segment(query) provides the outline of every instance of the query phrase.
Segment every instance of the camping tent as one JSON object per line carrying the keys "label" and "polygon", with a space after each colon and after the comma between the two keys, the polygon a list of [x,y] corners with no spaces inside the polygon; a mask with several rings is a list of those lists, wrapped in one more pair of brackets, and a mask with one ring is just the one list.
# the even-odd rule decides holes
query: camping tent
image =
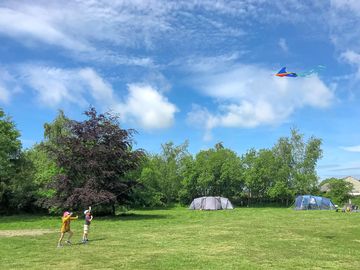
{"label": "camping tent", "polygon": [[297,197],[295,201],[295,210],[334,210],[335,206],[330,199],[322,197],[309,195],[301,195]]}
{"label": "camping tent", "polygon": [[233,207],[231,203],[227,198],[219,197],[201,197],[193,200],[189,207],[189,209],[194,210],[214,210],[229,209],[233,209]]}

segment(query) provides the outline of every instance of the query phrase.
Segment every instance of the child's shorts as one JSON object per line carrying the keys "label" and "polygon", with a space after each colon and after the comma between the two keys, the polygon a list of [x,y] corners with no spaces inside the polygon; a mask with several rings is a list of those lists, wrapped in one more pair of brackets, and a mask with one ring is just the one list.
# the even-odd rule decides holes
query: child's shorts
{"label": "child's shorts", "polygon": [[84,233],[88,233],[89,231],[90,226],[85,224],[84,227]]}

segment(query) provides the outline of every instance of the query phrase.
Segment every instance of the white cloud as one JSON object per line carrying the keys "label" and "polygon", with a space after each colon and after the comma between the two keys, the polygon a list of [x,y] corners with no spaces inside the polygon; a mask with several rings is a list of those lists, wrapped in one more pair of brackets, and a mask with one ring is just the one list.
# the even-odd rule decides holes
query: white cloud
{"label": "white cloud", "polygon": [[35,92],[39,101],[43,106],[56,108],[60,105],[67,104],[75,104],[79,106],[88,106],[88,104],[94,103],[104,107],[111,105],[116,99],[112,86],[105,81],[96,71],[91,68],[68,69],[64,69],[45,66],[31,65],[24,65],[20,67],[20,72],[22,76],[23,83],[31,87]]}
{"label": "white cloud", "polygon": [[360,145],[356,145],[354,146],[342,147],[340,148],[346,151],[353,152],[360,152]]}
{"label": "white cloud", "polygon": [[344,52],[343,52],[340,57],[347,62],[352,65],[356,67],[357,71],[356,70],[355,77],[356,79],[360,79],[360,54],[355,52],[352,50],[348,50]]}
{"label": "white cloud", "polygon": [[355,13],[360,14],[360,2],[357,0],[331,0],[331,4],[333,8],[335,8],[345,10],[350,10]]}
{"label": "white cloud", "polygon": [[97,101],[106,104],[106,103],[110,103],[115,100],[114,93],[112,87],[99,76],[93,69],[89,68],[86,68],[79,70],[79,74],[81,78],[82,78],[89,84],[91,91],[92,97]]}
{"label": "white cloud", "polygon": [[91,68],[71,69],[64,69],[32,65],[21,66],[21,71],[24,83],[30,86],[35,92],[39,101],[44,106],[56,108],[61,105],[66,104],[74,104],[78,106],[85,107],[93,103],[104,108],[113,110],[119,113],[122,120],[136,125],[149,130],[154,129],[161,129],[170,127],[174,122],[175,114],[177,110],[176,106],[170,102],[161,92],[149,85],[141,84],[131,84],[127,87],[129,92],[127,98],[122,98],[117,95],[111,85],[100,76],[96,71]]}
{"label": "white cloud", "polygon": [[200,105],[194,104],[193,103],[192,109],[187,115],[187,119],[188,123],[196,127],[205,129],[205,133],[203,137],[204,141],[211,141],[212,137],[211,130],[216,127],[219,123],[219,121],[216,116],[214,116],[209,112],[207,108],[199,106]]}
{"label": "white cloud", "polygon": [[[10,1],[5,1],[0,4],[0,34],[8,36],[25,45],[31,44],[32,47],[45,44],[70,50],[71,54],[67,54],[83,60],[110,62],[123,65],[150,66],[153,61],[148,57],[142,57],[132,56],[118,50],[114,50],[114,44],[118,48],[129,48],[151,47],[154,38],[158,32],[167,31],[167,27],[161,14],[165,11],[160,5],[152,4],[147,5],[140,2],[138,4],[131,2],[107,2],[101,1],[49,2],[37,1],[17,3]],[[155,11],[151,7],[156,7]]]}
{"label": "white cloud", "polygon": [[359,38],[360,32],[360,28],[356,27],[360,22],[360,2],[356,0],[345,0],[347,1],[339,0],[332,0],[327,22],[330,31],[331,39],[334,44],[339,52],[343,52],[343,57],[350,57],[352,56],[348,53],[352,50],[355,54],[360,52],[360,42]]}
{"label": "white cloud", "polygon": [[209,138],[209,132],[216,127],[232,127],[251,128],[263,125],[274,125],[279,124],[285,121],[297,110],[306,107],[324,108],[330,105],[334,98],[333,92],[315,75],[307,78],[279,78],[272,75],[272,71],[260,67],[248,65],[234,65],[221,72],[197,74],[197,78],[193,82],[199,89],[202,94],[215,99],[219,105],[215,111],[210,113],[208,109],[196,105],[188,115],[188,120],[192,123],[202,124],[206,132],[205,137]]}
{"label": "white cloud", "polygon": [[104,0],[92,1],[85,0],[69,1],[45,1],[41,0],[25,1],[17,1],[5,0],[0,3],[0,32],[13,37],[22,43],[27,39],[44,42],[51,45],[61,46],[69,50],[99,52],[99,47],[105,47],[113,53],[112,45],[123,48],[145,48],[150,50],[156,48],[159,44],[162,48],[165,40],[177,48],[187,44],[183,40],[191,41],[192,49],[196,44],[201,51],[207,45],[214,44],[229,43],[229,38],[241,38],[248,30],[252,23],[251,18],[260,23],[277,23],[281,24],[285,22],[316,25],[316,30],[323,26],[319,23],[324,20],[324,8],[328,8],[329,4],[316,1],[305,3],[294,0],[287,0],[285,6],[282,2],[258,0],[202,0],[180,0],[176,1],[158,0],[108,1]]}
{"label": "white cloud", "polygon": [[[121,65],[132,65],[146,67],[154,67],[157,62],[157,55],[150,52],[170,51],[173,57],[188,55],[188,52],[201,52],[215,50],[231,51],[244,49],[247,44],[243,37],[255,21],[261,24],[306,23],[318,29],[324,27],[322,22],[325,4],[311,3],[304,3],[294,0],[288,0],[286,4],[261,0],[224,0],[210,1],[184,0],[174,1],[160,0],[108,1],[104,0],[94,1],[44,1],[40,0],[15,2],[8,0],[0,2],[0,34],[8,36],[23,44],[32,44],[41,49],[38,43],[64,48],[69,51],[62,55],[74,57],[83,61],[97,61]],[[287,45],[285,39],[280,39],[279,44],[283,50],[287,50]],[[309,26],[309,31],[314,28]]]}
{"label": "white cloud", "polygon": [[0,102],[7,103],[9,102],[10,98],[10,93],[0,82]]}
{"label": "white cloud", "polygon": [[286,40],[284,38],[280,38],[278,44],[281,49],[286,53],[289,51]]}
{"label": "white cloud", "polygon": [[[218,71],[221,72],[225,68],[230,65],[234,64],[240,57],[240,53],[238,52],[234,52],[234,53],[223,55],[214,56],[208,57],[201,57],[201,58],[195,55],[188,57],[190,58],[184,59],[180,59],[178,63],[174,63],[180,65],[185,61],[186,69],[190,68],[191,71],[197,73],[214,72]],[[243,54],[247,52],[242,52]]]}
{"label": "white cloud", "polygon": [[18,39],[21,43],[23,38],[44,42],[51,45],[61,46],[67,49],[80,51],[89,50],[93,50],[94,43],[98,41],[104,42],[131,47],[152,46],[152,40],[156,33],[170,30],[166,21],[167,14],[172,5],[155,1],[146,2],[140,1],[116,1],[112,2],[100,1],[47,2],[39,1],[33,1],[30,3],[24,1],[20,4],[9,1],[4,1],[0,6],[0,32]]}
{"label": "white cloud", "polygon": [[[14,2],[7,0],[0,2],[0,34],[8,36],[23,44],[41,45],[46,44],[70,50],[72,54],[67,54],[84,60],[109,62],[128,65],[152,66],[154,61],[150,57],[136,55],[129,50],[134,48],[149,51],[167,46],[179,48],[189,46],[184,40],[191,40],[191,49],[204,50],[204,38],[207,38],[206,46],[218,45],[232,37],[237,39],[245,34],[246,25],[241,26],[237,23],[241,20],[244,24],[247,17],[257,13],[256,3],[252,4],[247,1],[195,1],[184,0],[178,1],[157,0],[143,1],[86,1],[82,0],[74,1],[43,1],[39,0]],[[222,18],[216,14],[235,16],[242,15],[236,19],[236,25],[230,20]]]}
{"label": "white cloud", "polygon": [[17,82],[13,76],[5,69],[1,67],[0,68],[0,102],[5,103],[9,103],[13,95],[14,94],[20,91],[20,88]]}
{"label": "white cloud", "polygon": [[86,82],[79,75],[79,69],[63,69],[44,66],[28,65],[21,66],[21,72],[24,77],[24,83],[30,86],[36,93],[39,101],[44,106],[56,108],[61,104],[66,103],[70,103],[82,106],[88,104],[83,94],[87,91]]}
{"label": "white cloud", "polygon": [[342,84],[342,88],[346,90],[348,97],[351,101],[359,95],[357,90],[360,78],[360,38],[359,40],[360,32],[360,28],[356,26],[360,24],[360,1],[344,0],[345,1],[331,0],[331,4],[327,22],[331,40],[334,45],[335,49],[339,56],[339,60],[350,64],[352,70],[347,74],[337,78],[343,80]]}
{"label": "white cloud", "polygon": [[357,53],[351,50],[348,50],[344,52],[341,55],[341,57],[348,61],[348,62],[352,64],[359,65],[360,67],[360,54]]}
{"label": "white cloud", "polygon": [[134,122],[146,129],[161,129],[170,127],[174,122],[175,114],[178,110],[175,105],[169,102],[168,99],[155,89],[148,85],[129,84],[128,87],[129,93],[125,101],[116,105],[115,109],[123,120],[127,122]]}
{"label": "white cloud", "polygon": [[89,47],[75,38],[68,35],[53,23],[53,21],[57,16],[52,17],[53,13],[52,12],[48,13],[45,8],[24,5],[23,8],[19,8],[19,10],[4,7],[0,7],[0,33],[6,34],[15,38],[31,38],[53,45],[59,45],[68,49],[84,51],[89,49]]}

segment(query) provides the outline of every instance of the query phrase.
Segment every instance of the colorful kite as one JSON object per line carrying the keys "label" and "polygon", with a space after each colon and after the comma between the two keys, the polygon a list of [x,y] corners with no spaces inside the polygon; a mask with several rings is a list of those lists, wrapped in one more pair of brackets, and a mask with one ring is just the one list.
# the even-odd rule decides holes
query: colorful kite
{"label": "colorful kite", "polygon": [[325,67],[321,65],[318,65],[317,67],[309,71],[302,73],[288,72],[286,71],[286,67],[284,67],[274,76],[283,77],[307,77],[313,74],[317,74],[320,70],[324,69]]}
{"label": "colorful kite", "polygon": [[292,72],[288,72],[286,71],[286,67],[284,67],[276,74],[275,75],[279,77],[298,77],[298,75],[296,73]]}

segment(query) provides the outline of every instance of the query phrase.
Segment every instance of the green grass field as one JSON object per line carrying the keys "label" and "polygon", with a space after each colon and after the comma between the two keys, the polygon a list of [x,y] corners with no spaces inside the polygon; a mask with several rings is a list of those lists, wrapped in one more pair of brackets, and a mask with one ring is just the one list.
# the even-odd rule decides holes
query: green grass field
{"label": "green grass field", "polygon": [[290,209],[262,208],[241,208],[225,211],[191,211],[184,208],[175,208],[167,210],[142,210],[130,211],[125,215],[112,218],[94,218],[91,229],[88,245],[78,244],[82,234],[83,220],[75,221],[71,225],[74,232],[73,245],[56,248],[60,219],[55,217],[23,216],[0,217],[0,269],[360,269],[360,213],[337,213],[333,211],[295,211]]}

